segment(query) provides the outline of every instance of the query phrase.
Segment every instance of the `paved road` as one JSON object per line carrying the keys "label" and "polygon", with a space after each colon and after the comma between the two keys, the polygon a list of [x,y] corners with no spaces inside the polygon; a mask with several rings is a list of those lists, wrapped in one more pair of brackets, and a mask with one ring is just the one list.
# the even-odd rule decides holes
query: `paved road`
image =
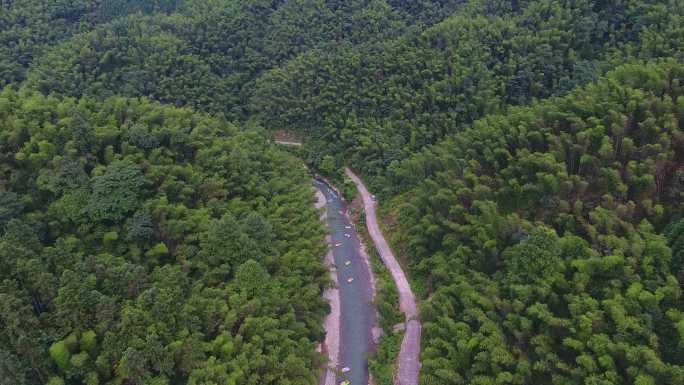
{"label": "paved road", "polygon": [[[337,277],[339,296],[338,336],[339,348],[336,363],[337,375],[329,369],[322,382],[327,385],[348,380],[354,385],[368,385],[368,356],[375,348],[372,333],[376,321],[376,311],[372,303],[374,292],[374,284],[369,262],[362,251],[360,240],[346,213],[346,206],[337,193],[323,182],[315,180],[315,186],[324,193],[327,209],[326,220],[331,233],[329,238],[334,261],[333,270]],[[330,334],[334,341],[334,330],[329,330],[328,327],[335,328],[326,324],[326,345]],[[340,370],[346,367],[350,368],[350,372],[344,373]],[[335,352],[329,351],[331,359]]]}
{"label": "paved road", "polygon": [[275,143],[282,145],[293,146],[302,146],[302,144],[301,142],[285,141],[279,140],[275,140]]}
{"label": "paved road", "polygon": [[395,375],[395,385],[417,385],[420,368],[420,353],[421,325],[418,318],[418,311],[414,295],[403,271],[393,254],[378,225],[376,213],[376,202],[359,177],[347,168],[346,173],[354,183],[361,194],[363,200],[368,231],[383,262],[390,272],[399,293],[400,309],[405,315],[406,329],[398,357],[398,371]]}

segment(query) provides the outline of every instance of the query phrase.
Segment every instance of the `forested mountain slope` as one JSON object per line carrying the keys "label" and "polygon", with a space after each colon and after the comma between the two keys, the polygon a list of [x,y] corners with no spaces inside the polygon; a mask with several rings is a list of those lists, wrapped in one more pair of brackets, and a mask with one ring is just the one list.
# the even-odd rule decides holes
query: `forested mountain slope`
{"label": "forested mountain slope", "polygon": [[319,259],[324,252],[323,232],[312,208],[307,176],[296,160],[268,145],[267,135],[248,122],[239,130],[217,118],[129,97],[148,97],[178,106],[188,105],[231,118],[246,119],[244,104],[257,74],[315,46],[372,44],[401,35],[409,28],[438,22],[459,5],[458,1],[431,2],[243,1],[216,0],[207,2],[116,2],[51,3],[12,2],[3,5],[3,74],[3,84],[23,81],[26,67],[32,66],[20,92],[6,89],[0,93],[0,308],[0,339],[5,347],[0,354],[2,384],[178,384],[314,384],[323,358],[313,349],[322,338],[321,320],[327,309],[320,292],[329,282]]}
{"label": "forested mountain slope", "polygon": [[[684,0],[437,0],[206,0],[103,1],[21,0],[0,3],[0,88],[0,121],[0,360],[0,384],[237,384],[315,384],[323,357],[313,350],[322,337],[322,318],[327,309],[320,293],[329,282],[320,260],[324,252],[323,230],[311,205],[310,179],[297,160],[270,145],[267,130],[287,129],[303,134],[305,160],[333,174],[344,165],[359,170],[382,199],[396,250],[406,257],[412,283],[424,302],[420,313],[425,327],[422,379],[423,384],[664,384],[684,385],[684,219]],[[382,352],[386,382],[391,372],[391,349]]]}
{"label": "forested mountain slope", "polygon": [[0,2],[0,87],[24,80],[27,67],[50,46],[66,39],[76,33],[90,30],[94,26],[111,20],[117,17],[136,12],[172,12],[178,7],[180,0],[109,0],[105,1],[85,0],[15,0]]}
{"label": "forested mountain slope", "polygon": [[[418,29],[403,36],[380,44],[331,50],[312,50],[261,76],[250,102],[251,112],[268,127],[298,130],[306,134],[312,150],[310,160],[318,163],[324,154],[337,154],[339,163],[350,163],[369,176],[381,173],[397,161],[459,129],[476,119],[490,113],[502,112],[510,105],[518,105],[565,92],[598,76],[605,70],[632,58],[681,57],[684,44],[684,3],[680,0],[664,1],[497,1],[471,0],[446,20],[424,30]],[[381,178],[375,178],[376,187],[391,189]]]}
{"label": "forested mountain slope", "polygon": [[682,239],[684,198],[684,65],[672,61],[659,64],[622,66],[603,79],[565,97],[552,99],[529,108],[517,108],[479,120],[463,131],[399,164],[391,181],[408,189],[389,205],[398,219],[395,244],[402,245],[426,299],[421,314],[424,321],[423,379],[425,384],[684,384],[684,323]]}
{"label": "forested mountain slope", "polygon": [[[47,54],[31,72],[28,85],[45,93],[56,92],[72,96],[86,95],[100,97],[113,95],[144,96],[176,105],[190,105],[199,109],[222,114],[231,119],[246,119],[246,101],[257,75],[311,48],[324,46],[335,51],[340,46],[370,44],[401,35],[410,23],[424,22],[408,13],[401,2],[395,8],[383,0],[363,1],[331,1],[213,0],[206,2],[190,2],[185,5],[182,13],[167,17],[156,14],[152,16],[139,15],[117,20],[90,33],[79,35]],[[438,20],[458,5],[454,0],[431,5],[427,2],[417,2],[409,7],[427,22]]]}
{"label": "forested mountain slope", "polygon": [[212,117],[147,101],[114,97],[100,103],[90,99],[62,99],[8,90],[0,91],[0,344],[0,384],[178,384],[292,384],[315,383],[321,358],[314,350],[323,333],[321,323],[327,308],[321,294],[329,279],[320,258],[324,253],[323,230],[311,203],[313,199],[308,176],[299,161],[267,144],[264,132],[254,129],[239,134],[236,128]]}

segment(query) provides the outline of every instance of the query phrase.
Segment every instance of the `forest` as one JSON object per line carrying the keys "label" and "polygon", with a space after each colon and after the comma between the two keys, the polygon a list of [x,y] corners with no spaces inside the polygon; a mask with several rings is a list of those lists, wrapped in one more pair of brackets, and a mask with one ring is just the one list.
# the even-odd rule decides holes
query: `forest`
{"label": "forest", "polygon": [[[343,184],[342,167],[356,169],[378,196],[386,230],[419,298],[423,326],[421,384],[684,385],[684,0],[366,0],[76,0],[18,0],[0,2],[0,343],[0,385],[317,384],[326,358],[316,350],[324,335],[323,320],[329,309],[321,293],[332,284],[323,262],[326,231],[314,207],[311,177],[301,161]],[[391,383],[393,348],[382,349],[370,367],[381,385]],[[271,142],[274,130],[289,130],[305,140],[298,158]],[[391,296],[383,300],[381,325],[390,330],[399,309]],[[397,347],[397,335],[389,335],[379,346]]]}
{"label": "forest", "polygon": [[263,129],[241,134],[233,125],[199,113],[153,102],[115,97],[103,100],[44,97],[39,94],[6,90],[0,93],[2,208],[0,317],[3,345],[0,372],[3,383],[94,384],[104,383],[285,384],[312,383],[317,359],[314,348],[321,335],[325,304],[320,294],[328,279],[321,261],[323,231],[311,206],[312,192],[306,182],[309,177],[296,160],[265,142]]}
{"label": "forest", "polygon": [[[75,37],[46,54],[29,70],[27,85],[46,93],[53,92],[79,97],[85,95],[101,98],[114,95],[135,96],[144,95],[169,104],[188,105],[233,119],[246,120],[250,117],[247,106],[258,75],[314,47],[336,50],[340,47],[367,44],[400,35],[414,19],[398,8],[393,8],[383,1],[376,0],[368,1],[235,1],[213,0],[188,4],[181,13],[169,16],[133,14]],[[453,6],[450,0],[436,10],[425,9],[419,3],[412,5],[428,21],[445,12],[438,12]]]}
{"label": "forest", "polygon": [[565,384],[684,384],[684,338],[682,237],[684,204],[684,65],[670,61],[652,65],[625,65],[609,73],[607,77],[563,97],[478,120],[472,126],[402,163],[394,177],[415,186],[396,197],[397,243],[405,246],[415,274],[422,279],[423,291],[431,297],[420,310],[425,324],[424,378],[454,384],[532,383]]}
{"label": "forest", "polygon": [[510,106],[527,104],[545,98],[565,93],[600,76],[609,69],[626,62],[672,56],[681,61],[684,42],[684,1],[507,1],[473,0],[435,26],[423,29],[414,29],[398,38],[387,40],[381,44],[371,44],[332,51],[323,49],[313,50],[259,77],[249,107],[265,126],[299,130],[309,136],[311,162],[318,165],[326,154],[337,154],[338,164],[348,163],[371,177],[376,189],[396,193],[396,186],[383,180],[387,169],[395,167],[397,162],[457,131],[484,115],[504,112]]}

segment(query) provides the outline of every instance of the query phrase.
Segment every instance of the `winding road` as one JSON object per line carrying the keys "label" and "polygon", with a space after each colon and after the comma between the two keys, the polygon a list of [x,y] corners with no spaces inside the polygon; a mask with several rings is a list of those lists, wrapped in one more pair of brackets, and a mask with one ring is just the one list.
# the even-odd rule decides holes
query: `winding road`
{"label": "winding road", "polygon": [[329,242],[331,246],[331,250],[326,259],[332,275],[333,281],[337,283],[337,288],[326,291],[325,295],[331,305],[331,312],[325,320],[326,335],[324,348],[329,358],[329,366],[321,380],[322,385],[335,385],[347,380],[353,385],[367,385],[369,380],[368,365],[368,357],[375,349],[373,330],[377,322],[376,311],[372,303],[374,296],[374,281],[368,257],[348,216],[346,206],[337,192],[322,181],[316,180],[315,185],[319,191],[317,208],[321,206],[321,201],[326,207],[324,219],[330,230]]}
{"label": "winding road", "polygon": [[[353,385],[369,383],[368,356],[375,348],[378,336],[377,312],[371,304],[375,294],[375,286],[368,256],[346,212],[347,208],[336,190],[323,181],[315,180],[318,200],[316,208],[328,207],[322,219],[326,220],[331,232],[328,241],[332,248],[326,259],[337,287],[327,290],[324,294],[331,306],[331,313],[326,317],[325,324],[326,335],[324,348],[330,360],[329,366],[321,380],[321,385],[332,385],[347,380]],[[345,174],[353,181],[363,200],[367,229],[381,259],[390,272],[399,293],[400,309],[405,315],[405,333],[397,360],[397,369],[394,380],[394,385],[418,385],[420,368],[421,326],[416,301],[405,274],[384,237],[378,224],[375,199],[358,176],[346,167]],[[300,142],[275,141],[279,144],[289,146],[301,146]]]}
{"label": "winding road", "polygon": [[378,225],[375,200],[359,177],[346,167],[345,173],[353,182],[362,196],[366,218],[367,229],[383,262],[390,272],[394,280],[399,293],[400,309],[405,315],[405,333],[397,360],[398,368],[394,381],[395,385],[417,385],[420,368],[420,354],[421,324],[418,318],[418,311],[415,298],[404,272],[394,256]]}

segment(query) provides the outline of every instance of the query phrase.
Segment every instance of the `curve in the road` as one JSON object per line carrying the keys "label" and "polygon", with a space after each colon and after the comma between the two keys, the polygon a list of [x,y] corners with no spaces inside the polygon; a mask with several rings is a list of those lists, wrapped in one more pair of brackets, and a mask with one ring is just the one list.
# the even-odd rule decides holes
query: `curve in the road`
{"label": "curve in the road", "polygon": [[399,385],[417,385],[420,368],[420,349],[421,329],[415,297],[411,289],[405,274],[392,252],[379,227],[376,212],[376,203],[374,198],[357,175],[348,168],[345,171],[347,176],[353,181],[362,197],[366,216],[366,223],[369,234],[383,262],[390,272],[399,293],[400,309],[405,315],[405,333],[397,360],[398,364],[398,370],[396,374],[394,384]]}

